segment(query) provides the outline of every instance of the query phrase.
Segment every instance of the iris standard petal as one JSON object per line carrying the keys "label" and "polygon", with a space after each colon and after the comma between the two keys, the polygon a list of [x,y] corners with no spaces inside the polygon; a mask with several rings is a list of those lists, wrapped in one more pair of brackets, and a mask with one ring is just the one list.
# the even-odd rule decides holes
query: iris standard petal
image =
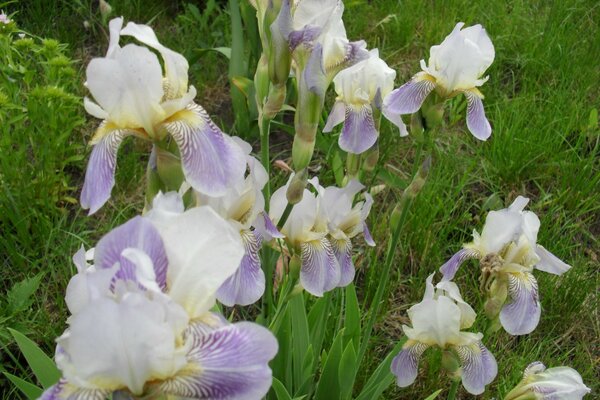
{"label": "iris standard petal", "polygon": [[45,390],[38,400],[105,400],[111,393],[107,390],[88,389],[80,388],[71,384],[64,379],[60,379],[58,383]]}
{"label": "iris standard petal", "polygon": [[435,83],[429,79],[417,74],[415,77],[397,89],[394,90],[385,97],[383,104],[383,112],[385,116],[395,114],[397,115],[412,114],[418,111],[425,99],[435,87]]}
{"label": "iris standard petal", "polygon": [[571,266],[565,263],[553,254],[547,250],[542,246],[538,244],[536,248],[536,253],[540,260],[534,267],[539,270],[557,275],[561,275],[569,270]]}
{"label": "iris standard petal", "polygon": [[346,239],[344,240],[333,240],[332,245],[335,256],[340,266],[340,279],[337,287],[344,287],[348,285],[353,281],[355,274],[355,269],[352,258],[352,244],[350,240]]}
{"label": "iris standard petal", "polygon": [[486,117],[481,96],[477,93],[471,90],[464,91],[467,98],[467,126],[469,130],[477,139],[485,141],[491,136],[492,129],[490,124]]}
{"label": "iris standard petal", "polygon": [[445,263],[440,267],[440,271],[443,275],[443,281],[449,281],[453,279],[458,269],[462,263],[469,259],[475,258],[479,258],[479,254],[476,250],[468,249],[461,249],[456,253]]}
{"label": "iris standard petal", "polygon": [[508,291],[511,301],[505,304],[500,313],[500,321],[505,330],[512,335],[522,335],[531,333],[539,323],[541,312],[541,306],[539,301],[537,281],[531,273],[526,272],[522,273],[512,273],[508,274],[508,278],[509,282]]}
{"label": "iris standard petal", "polygon": [[163,382],[159,388],[167,394],[188,398],[203,399],[237,399],[260,400],[268,391],[272,382],[272,372],[267,363],[274,357],[278,349],[278,343],[272,333],[265,328],[253,323],[245,322],[240,322],[209,331],[190,330],[191,334],[189,338],[191,346],[188,356],[189,364],[178,373],[176,377]]}
{"label": "iris standard petal", "polygon": [[[87,166],[85,178],[80,200],[83,209],[89,209],[89,215],[93,214],[101,208],[110,197],[112,189],[115,183],[114,177],[117,159],[117,152],[120,145],[125,137],[132,133],[126,130],[112,130],[103,136],[95,145],[93,149]],[[107,129],[101,126],[99,129]]]}
{"label": "iris standard petal", "polygon": [[265,241],[269,241],[273,238],[283,238],[285,237],[277,228],[267,213],[263,211],[257,217],[253,224],[257,232],[262,236]]}
{"label": "iris standard petal", "polygon": [[261,266],[259,253],[262,241],[261,236],[251,231],[245,231],[241,233],[245,251],[239,267],[235,273],[224,282],[217,292],[217,299],[223,304],[230,307],[237,305],[245,306],[253,303],[260,299],[264,292],[265,288],[265,276]]}
{"label": "iris standard petal", "polygon": [[366,104],[358,108],[351,106],[346,106],[344,125],[338,143],[341,149],[347,152],[355,154],[361,154],[373,146],[376,142],[379,135],[374,123],[371,106]]}
{"label": "iris standard petal", "polygon": [[468,345],[456,346],[455,348],[461,362],[461,372],[462,384],[467,391],[474,395],[478,395],[484,392],[485,386],[492,382],[497,374],[497,364],[495,358],[482,343],[480,341]]}
{"label": "iris standard petal", "polygon": [[246,168],[245,156],[240,148],[216,126],[202,107],[191,102],[186,109],[174,115],[170,121],[164,125],[178,145],[180,151],[183,169],[186,179],[195,190],[210,196],[219,196],[225,194],[226,190],[236,182],[243,178]]}
{"label": "iris standard petal", "polygon": [[340,101],[336,101],[329,115],[325,126],[323,129],[323,133],[331,132],[335,126],[343,122],[346,116],[346,107],[344,103]]}
{"label": "iris standard petal", "polygon": [[341,275],[340,266],[336,259],[330,244],[326,238],[301,244],[302,252],[301,258],[302,262],[300,276],[300,280],[303,287],[311,294],[321,297],[326,292],[331,290],[337,286],[340,280]]}
{"label": "iris standard petal", "polygon": [[418,373],[418,363],[423,353],[429,346],[418,341],[408,340],[404,345],[400,352],[393,360],[391,366],[391,371],[396,377],[396,382],[399,387],[406,387],[412,384],[416,378]]}
{"label": "iris standard petal", "polygon": [[94,261],[96,268],[111,268],[118,262],[122,262],[124,249],[137,249],[148,255],[152,262],[157,283],[162,290],[166,289],[168,261],[164,245],[159,233],[152,223],[146,218],[137,216],[126,223],[114,229],[100,240],[95,248]]}
{"label": "iris standard petal", "polygon": [[369,246],[374,247],[376,244],[372,237],[372,236],[366,223],[365,221],[363,224],[363,234],[365,241]]}

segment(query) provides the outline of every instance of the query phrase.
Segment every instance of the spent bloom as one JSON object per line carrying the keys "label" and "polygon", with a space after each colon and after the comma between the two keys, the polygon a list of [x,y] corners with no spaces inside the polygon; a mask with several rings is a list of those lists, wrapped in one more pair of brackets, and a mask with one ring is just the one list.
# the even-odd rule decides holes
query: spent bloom
{"label": "spent bloom", "polygon": [[536,242],[541,220],[532,211],[523,211],[530,199],[520,196],[506,209],[489,212],[480,235],[476,230],[473,234],[473,242],[467,244],[440,268],[445,280],[452,280],[462,262],[470,258],[479,259],[482,272],[482,282],[490,297],[486,306],[489,314],[495,315],[499,312],[500,322],[506,331],[513,335],[521,335],[531,333],[539,323],[541,311],[537,282],[532,272],[536,269],[558,275],[568,271],[570,267]]}
{"label": "spent bloom", "polygon": [[525,369],[522,381],[512,390],[506,395],[505,400],[551,400],[555,399],[566,400],[580,400],[592,390],[584,384],[580,375],[577,371],[569,367],[562,366],[547,369],[541,362],[533,362]]}
{"label": "spent bloom", "polygon": [[418,363],[423,353],[430,347],[436,347],[448,352],[457,359],[460,366],[460,374],[463,386],[470,393],[476,395],[483,393],[485,386],[492,382],[497,373],[497,364],[495,358],[481,342],[483,334],[462,331],[471,327],[475,320],[476,315],[472,308],[462,299],[457,286],[453,282],[441,281],[434,287],[432,274],[427,278],[425,294],[421,302],[411,307],[408,311],[411,326],[404,325],[403,329],[407,339],[400,352],[393,360],[390,371],[396,376],[398,386],[406,387],[412,384],[418,375]]}
{"label": "spent bloom", "polygon": [[447,98],[462,94],[466,96],[468,104],[467,111],[467,126],[471,133],[480,140],[486,140],[491,134],[491,127],[485,115],[482,100],[483,96],[479,89],[489,78],[482,76],[492,63],[495,56],[494,47],[484,28],[479,24],[462,29],[465,24],[460,21],[440,45],[432,46],[430,50],[430,56],[428,64],[421,60],[421,67],[422,71],[413,76],[411,80],[391,93],[384,101],[384,112],[389,115],[411,114],[418,111],[426,97],[435,89],[442,97]]}
{"label": "spent bloom", "polygon": [[[286,237],[289,248],[297,251],[301,258],[300,282],[309,293],[318,296],[337,287],[347,286],[354,278],[355,270],[352,260],[352,239],[360,234],[364,235],[367,244],[374,244],[365,222],[372,204],[372,198],[365,192],[365,201],[359,201],[353,206],[354,197],[365,187],[357,181],[350,181],[344,188],[330,187],[322,188],[316,179],[311,179],[311,184],[315,187],[317,194],[305,188],[302,200],[294,206],[280,232]],[[275,222],[279,221],[287,204],[286,193],[293,176],[287,184],[273,193],[270,204],[270,215]]]}
{"label": "spent bloom", "polygon": [[218,214],[228,221],[239,234],[244,245],[245,253],[236,272],[226,280],[217,292],[217,299],[222,303],[228,306],[239,305],[248,305],[257,301],[263,294],[265,287],[265,275],[261,268],[259,252],[263,240],[273,237],[282,237],[264,210],[265,202],[262,190],[268,180],[267,172],[259,161],[250,155],[252,146],[238,138],[234,138],[246,155],[248,170],[247,176],[238,182],[221,196],[209,196],[196,191],[196,202],[198,206],[207,205],[214,209]]}
{"label": "spent bloom", "polygon": [[[381,110],[383,100],[393,89],[396,72],[387,65],[379,56],[378,49],[369,51],[369,57],[339,72],[333,80],[337,96],[336,101],[325,125],[324,132],[330,132],[337,125],[343,122],[343,128],[339,140],[340,148],[351,153],[360,154],[372,147],[376,142],[379,135],[377,123],[374,117],[374,109]],[[395,115],[392,122],[400,128],[402,136],[407,134],[406,127],[399,115]]]}
{"label": "spent bloom", "polygon": [[[84,104],[87,112],[103,121],[91,141],[94,146],[88,165],[81,197],[81,205],[93,214],[108,200],[113,186],[118,148],[126,136],[134,136],[157,143],[163,141],[169,134],[178,146],[185,179],[198,191],[213,195],[222,194],[245,170],[245,159],[238,146],[213,123],[204,109],[192,101],[197,93],[193,86],[188,86],[188,62],[184,57],[160,44],[154,32],[149,26],[130,23],[123,29],[123,18],[116,18],[110,21],[110,43],[105,57],[95,58],[89,63],[86,72],[86,85],[95,101],[85,98]],[[119,47],[120,35],[131,36],[146,46],[131,44]],[[158,58],[148,47],[154,49],[160,54],[164,65],[164,73]]]}
{"label": "spent bloom", "polygon": [[214,305],[216,289],[234,272],[243,256],[243,246],[235,229],[208,207],[199,207],[184,212],[182,200],[173,193],[155,199],[154,207],[147,217],[136,217],[103,237],[93,251],[93,265],[88,265],[83,249],[74,257],[78,272],[68,284],[66,302],[70,312],[67,330],[57,339],[56,362],[62,373],[62,379],[42,395],[42,400],[73,399],[138,398],[163,394],[187,398],[240,398],[259,399],[267,393],[272,379],[268,363],[277,352],[277,341],[269,331],[253,323],[243,322],[232,324],[208,310]]}

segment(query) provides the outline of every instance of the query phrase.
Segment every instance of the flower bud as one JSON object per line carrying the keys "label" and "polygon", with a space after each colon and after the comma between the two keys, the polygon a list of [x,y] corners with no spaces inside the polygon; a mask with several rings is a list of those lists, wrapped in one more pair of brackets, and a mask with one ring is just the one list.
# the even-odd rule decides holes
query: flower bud
{"label": "flower bud", "polygon": [[313,154],[318,126],[323,104],[323,99],[313,92],[305,85],[298,84],[298,105],[295,116],[295,134],[292,151],[292,157],[295,170],[306,168],[310,162]]}
{"label": "flower bud", "polygon": [[358,175],[360,168],[360,163],[361,155],[359,154],[348,153],[346,160],[347,175],[350,179],[359,177],[358,176]]}
{"label": "flower bud", "polygon": [[297,172],[292,179],[286,193],[286,197],[289,204],[295,204],[299,203],[302,199],[304,190],[306,186],[308,179],[308,172],[306,168],[302,170]]}
{"label": "flower bud", "polygon": [[289,272],[292,277],[298,277],[300,273],[301,265],[301,261],[297,254],[295,255],[290,259],[289,264]]}
{"label": "flower bud", "polygon": [[270,85],[268,67],[268,59],[264,53],[263,53],[258,63],[254,79],[254,83],[256,95],[256,102],[259,108],[262,108],[267,100],[266,100],[269,93],[269,87]]}
{"label": "flower bud", "polygon": [[363,167],[366,171],[372,172],[375,168],[378,162],[380,154],[379,148],[377,142],[375,145],[368,150],[367,151],[363,157],[364,158]]}
{"label": "flower bud", "polygon": [[417,173],[409,185],[405,190],[403,194],[403,198],[405,196],[411,199],[414,199],[422,189],[426,181],[431,165],[431,156],[428,156],[422,164]]}
{"label": "flower bud", "polygon": [[500,279],[494,279],[491,285],[488,293],[488,297],[485,303],[484,309],[487,317],[491,320],[497,318],[500,312],[502,307],[506,301],[508,294],[508,286],[506,280]]}
{"label": "flower bud", "polygon": [[410,124],[410,134],[419,138],[421,138],[424,130],[423,126],[422,115],[420,111],[416,112],[411,115]]}
{"label": "flower bud", "polygon": [[285,101],[286,95],[286,84],[284,83],[282,84],[271,84],[269,91],[268,96],[265,103],[263,111],[266,118],[270,119],[274,118],[281,109]]}
{"label": "flower bud", "polygon": [[442,353],[441,366],[453,379],[460,378],[460,361],[457,356],[453,351],[448,350],[444,350]]}

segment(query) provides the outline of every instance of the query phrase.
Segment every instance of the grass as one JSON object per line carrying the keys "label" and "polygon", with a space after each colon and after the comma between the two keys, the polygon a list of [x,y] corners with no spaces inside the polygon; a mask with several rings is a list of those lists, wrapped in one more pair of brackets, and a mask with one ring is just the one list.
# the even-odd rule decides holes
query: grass
{"label": "grass", "polygon": [[[497,357],[501,373],[482,398],[500,397],[518,382],[526,364],[538,360],[549,366],[568,365],[578,370],[595,394],[600,390],[597,374],[600,353],[598,307],[600,212],[600,131],[594,113],[600,100],[600,72],[598,65],[600,42],[600,7],[596,2],[571,0],[562,2],[416,1],[346,1],[345,23],[350,38],[364,38],[398,73],[397,86],[418,70],[418,59],[427,58],[429,46],[440,42],[458,21],[484,24],[494,43],[497,57],[488,72],[490,79],[483,87],[486,111],[494,130],[490,141],[479,143],[466,132],[464,99],[454,99],[447,107],[445,125],[434,135],[433,165],[427,183],[412,207],[391,274],[382,317],[377,322],[365,366],[358,379],[364,379],[402,336],[401,325],[406,322],[406,309],[421,299],[425,278],[469,239],[473,229],[481,229],[487,210],[506,206],[519,194],[531,197],[530,208],[541,217],[539,242],[574,268],[561,278],[537,271],[543,309],[541,323],[531,335],[513,338],[500,332],[484,341]],[[0,81],[0,140],[2,197],[0,215],[2,293],[7,293],[19,282],[44,272],[41,286],[17,314],[7,294],[0,305],[3,326],[19,328],[52,353],[54,337],[62,332],[66,315],[63,294],[73,270],[70,258],[83,242],[88,247],[112,227],[142,210],[144,198],[138,188],[143,179],[148,150],[131,140],[120,151],[114,199],[94,217],[88,218],[76,203],[89,150],[83,146],[97,123],[86,117],[81,104],[85,66],[90,57],[104,52],[107,32],[95,8],[82,2],[17,1],[1,7],[13,12],[20,27],[35,36],[59,39],[67,48],[50,43],[53,53],[36,37],[36,52],[20,51],[25,70],[34,72],[29,81]],[[115,4],[115,14],[139,22],[153,21],[158,37],[191,60],[191,81],[199,90],[198,99],[225,128],[233,124],[227,76],[227,59],[217,53],[200,50],[230,45],[231,37],[228,15],[222,4],[211,2],[213,9],[157,0],[142,2],[131,0]],[[357,282],[361,304],[370,304],[381,276],[378,272],[388,234],[388,215],[399,197],[401,188],[389,185],[378,197],[369,222],[378,246],[375,252],[363,252]],[[415,156],[416,137],[402,138],[384,121],[381,142],[383,169],[410,176]],[[439,388],[449,388],[448,379],[439,377],[432,361],[425,360],[417,383],[410,389],[391,388],[383,398],[423,398]],[[465,298],[478,310],[482,304],[474,264],[467,264],[456,277]],[[28,372],[2,327],[0,339],[2,367],[24,378]],[[288,134],[275,132],[272,153],[283,159],[290,156]],[[333,174],[327,171],[328,152],[320,151],[311,167],[322,167],[321,181],[333,182]],[[2,382],[3,398],[16,398],[16,392]],[[332,149],[335,138],[321,138],[322,150]],[[479,317],[475,328],[485,329],[485,318]],[[18,76],[1,66],[3,76]],[[90,21],[90,29],[84,29],[83,21]],[[286,179],[278,172],[276,183]],[[369,176],[378,185],[382,180]]]}

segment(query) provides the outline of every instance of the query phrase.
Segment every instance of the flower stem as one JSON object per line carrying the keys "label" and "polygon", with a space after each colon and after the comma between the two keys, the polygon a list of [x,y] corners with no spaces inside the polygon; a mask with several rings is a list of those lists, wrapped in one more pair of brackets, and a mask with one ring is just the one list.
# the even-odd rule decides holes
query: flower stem
{"label": "flower stem", "polygon": [[460,382],[459,380],[453,380],[448,395],[447,400],[455,400]]}
{"label": "flower stem", "polygon": [[[263,304],[262,311],[267,320],[273,309],[273,272],[272,253],[270,248],[264,247],[262,251],[262,264],[264,269],[266,284],[263,299]],[[261,162],[267,173],[267,176],[270,177],[270,164],[269,143],[270,125],[271,119],[266,117],[262,112],[259,118],[259,124],[261,143]],[[270,201],[270,178],[265,185],[263,192],[265,200],[265,210],[267,213]]]}

